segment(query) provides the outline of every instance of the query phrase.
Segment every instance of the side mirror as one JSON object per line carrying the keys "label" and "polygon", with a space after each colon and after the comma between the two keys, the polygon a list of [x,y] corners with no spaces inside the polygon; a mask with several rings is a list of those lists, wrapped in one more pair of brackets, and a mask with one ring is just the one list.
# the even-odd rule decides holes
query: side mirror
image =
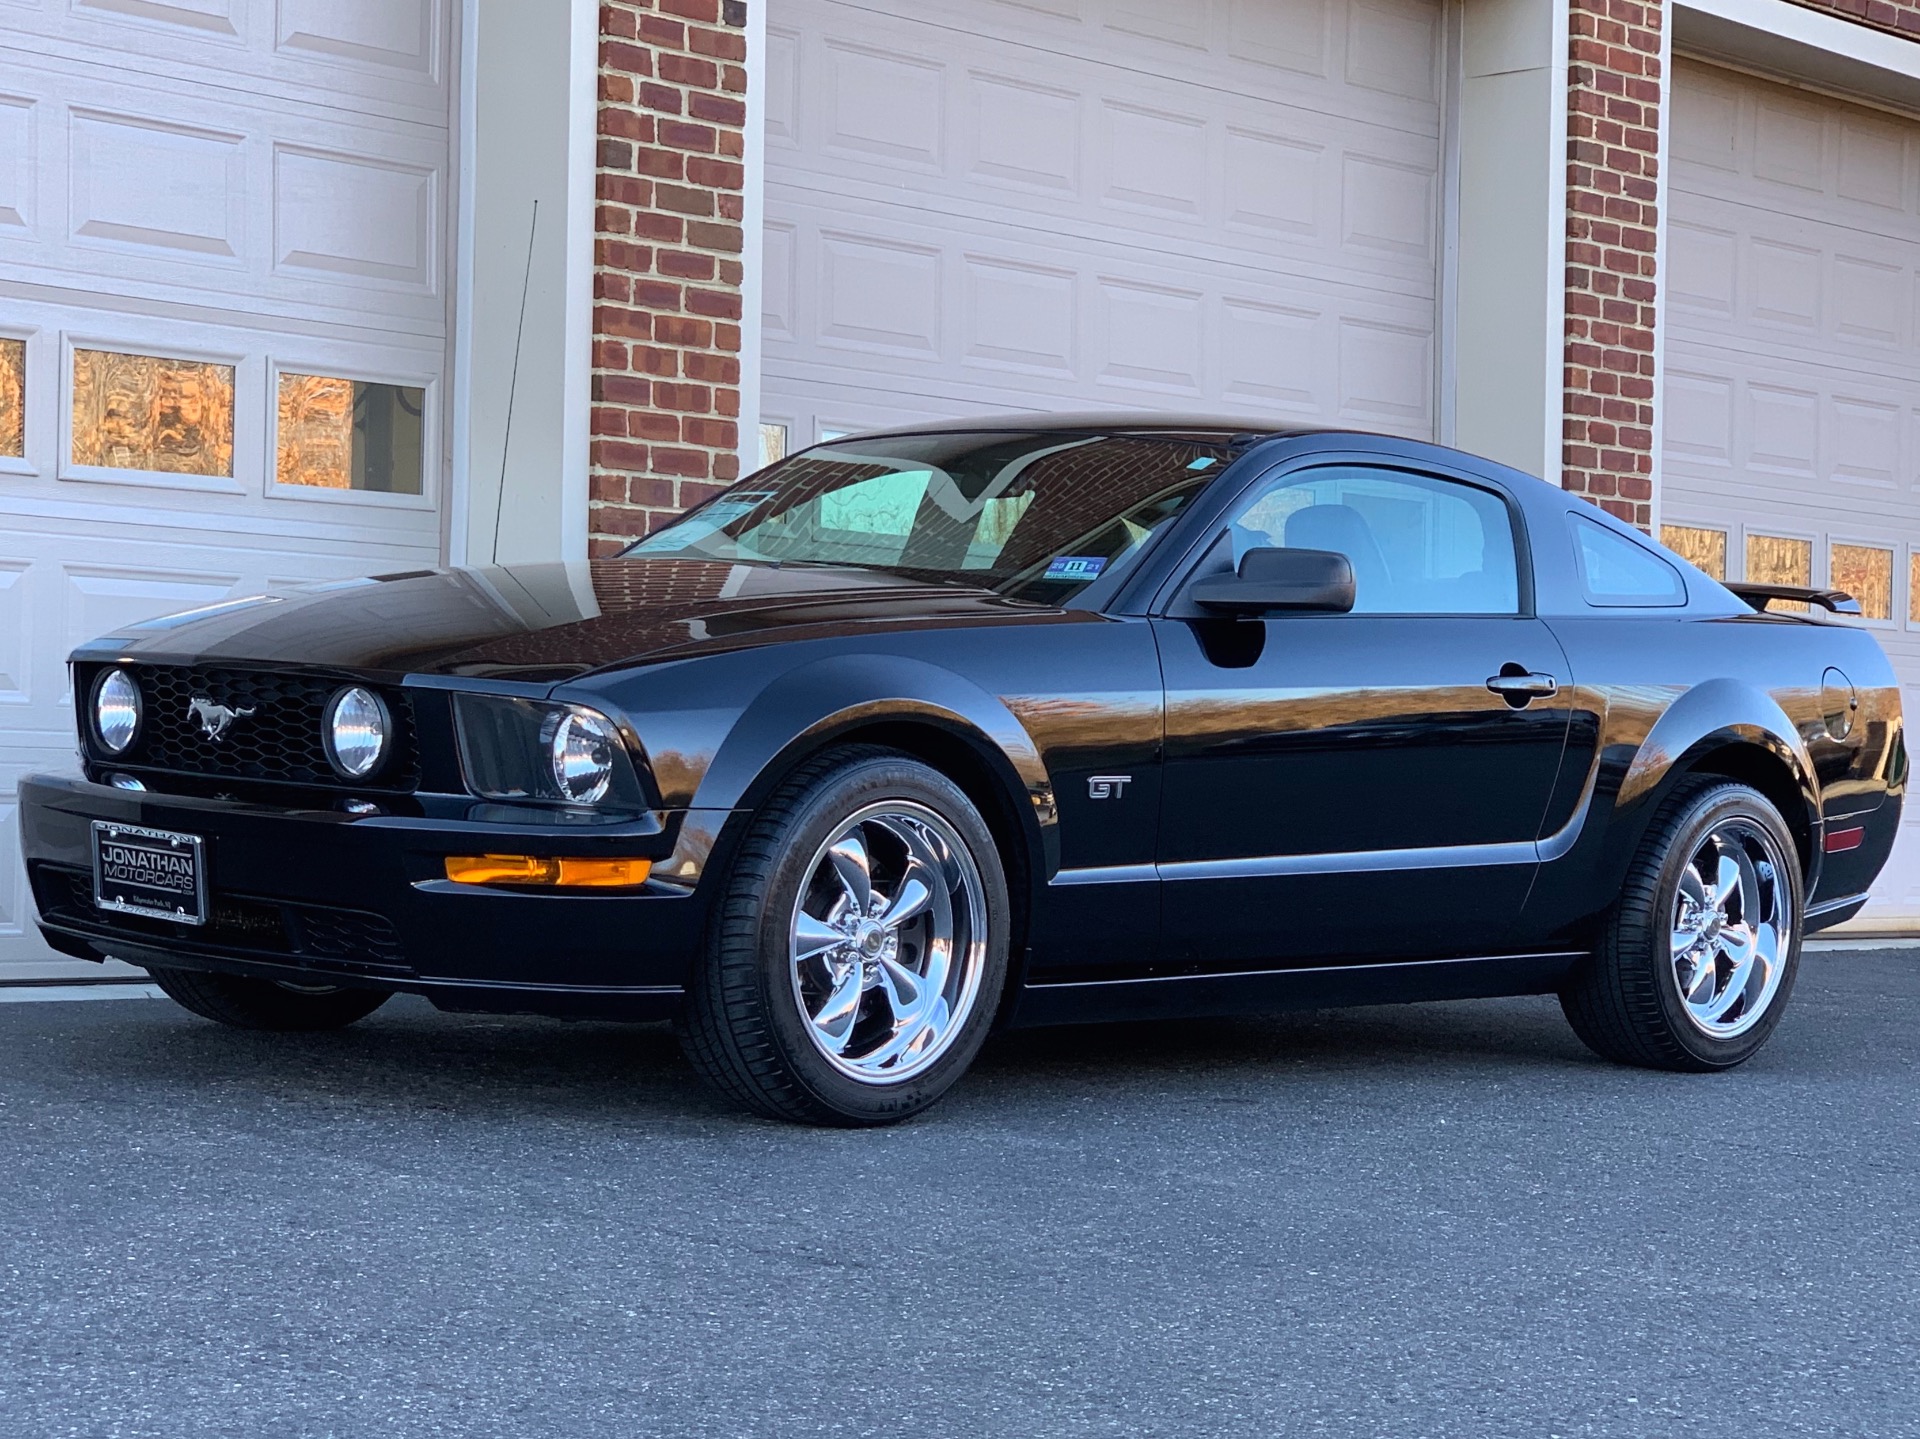
{"label": "side mirror", "polygon": [[1195,582],[1187,593],[1191,601],[1206,610],[1225,614],[1258,615],[1276,611],[1347,613],[1355,603],[1355,582],[1349,557],[1334,551],[1265,547],[1248,550],[1240,562],[1237,573],[1212,576]]}

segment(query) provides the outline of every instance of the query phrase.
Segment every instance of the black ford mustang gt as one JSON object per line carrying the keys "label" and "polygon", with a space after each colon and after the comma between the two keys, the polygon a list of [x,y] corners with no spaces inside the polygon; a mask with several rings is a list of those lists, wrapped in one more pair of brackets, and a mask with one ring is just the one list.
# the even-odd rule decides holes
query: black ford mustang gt
{"label": "black ford mustang gt", "polygon": [[1754,1054],[1782,1016],[1804,934],[1857,913],[1894,840],[1906,773],[1894,674],[1871,635],[1812,614],[1845,596],[1719,585],[1636,532],[1541,482],[1459,453],[1398,439],[1169,420],[1025,417],[845,438],[776,464],[610,561],[394,574],[217,606],[121,631],[74,655],[85,778],[35,777],[22,790],[23,839],[44,933],[63,952],[135,962],[189,1010],[237,1026],[307,1030],[348,1024],[404,990],[449,1009],[677,1020],[692,1063],[735,1099],[773,1116],[846,1125],[896,1120],[933,1103],[997,1026],[1556,991],[1577,1033],[1602,1056],[1672,1070],[1721,1070]]}

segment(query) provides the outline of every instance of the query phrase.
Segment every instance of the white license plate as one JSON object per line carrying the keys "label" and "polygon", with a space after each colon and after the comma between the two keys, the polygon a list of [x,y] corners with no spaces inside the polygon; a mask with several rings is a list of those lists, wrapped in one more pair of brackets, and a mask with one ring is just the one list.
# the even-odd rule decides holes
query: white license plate
{"label": "white license plate", "polygon": [[197,836],[94,820],[93,825],[94,897],[97,908],[200,926],[207,921],[208,905],[203,839]]}

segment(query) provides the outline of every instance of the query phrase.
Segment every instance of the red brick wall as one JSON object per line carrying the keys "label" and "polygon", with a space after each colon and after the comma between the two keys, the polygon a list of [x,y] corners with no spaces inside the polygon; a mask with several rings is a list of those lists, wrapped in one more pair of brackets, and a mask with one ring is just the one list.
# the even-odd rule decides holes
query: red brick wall
{"label": "red brick wall", "polygon": [[746,85],[745,0],[602,0],[601,13],[599,134],[592,417],[591,554],[606,555],[737,476],[740,377],[744,123]]}
{"label": "red brick wall", "polygon": [[1659,126],[1665,76],[1661,72],[1662,0],[1571,0],[1563,485],[1631,523],[1650,528],[1652,520],[1656,242],[1660,188]]}
{"label": "red brick wall", "polygon": [[1795,0],[1805,7],[1837,15],[1876,28],[1920,40],[1920,4],[1893,3],[1889,0]]}

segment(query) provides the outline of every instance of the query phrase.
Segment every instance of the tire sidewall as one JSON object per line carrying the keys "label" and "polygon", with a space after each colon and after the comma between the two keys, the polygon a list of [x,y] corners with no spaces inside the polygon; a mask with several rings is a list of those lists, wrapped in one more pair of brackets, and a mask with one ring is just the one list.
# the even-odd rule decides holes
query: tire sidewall
{"label": "tire sidewall", "polygon": [[[1774,807],[1759,793],[1740,785],[1721,785],[1700,794],[1669,833],[1659,859],[1654,913],[1637,916],[1657,1004],[1674,1040],[1697,1064],[1714,1069],[1730,1068],[1746,1060],[1765,1044],[1783,1017],[1796,978],[1805,923],[1805,882],[1795,841]],[[1720,1038],[1701,1031],[1688,1015],[1673,976],[1669,937],[1676,896],[1683,870],[1708,832],[1736,817],[1768,832],[1786,863],[1779,865],[1791,902],[1792,933],[1781,962],[1783,973],[1767,1009],[1751,1028],[1736,1036]]]}
{"label": "tire sidewall", "polygon": [[[991,833],[964,792],[938,772],[907,758],[876,757],[857,761],[815,783],[782,824],[776,838],[777,859],[757,897],[757,974],[761,1012],[787,1069],[814,1101],[846,1122],[869,1124],[908,1117],[936,1101],[969,1067],[989,1033],[1007,973],[1010,902],[999,852]],[[899,1083],[884,1085],[863,1084],[835,1068],[815,1046],[794,995],[789,947],[792,912],[819,850],[852,813],[890,800],[914,803],[938,813],[966,843],[981,877],[987,919],[985,952],[973,1007],[944,1053],[931,1065]]]}

